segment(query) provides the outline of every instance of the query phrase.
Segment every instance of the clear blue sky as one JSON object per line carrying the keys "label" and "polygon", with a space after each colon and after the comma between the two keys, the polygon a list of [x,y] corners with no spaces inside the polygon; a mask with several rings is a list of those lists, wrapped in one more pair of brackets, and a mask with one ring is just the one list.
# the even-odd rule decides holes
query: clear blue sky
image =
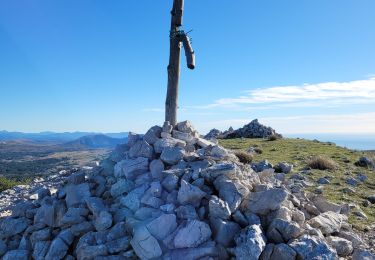
{"label": "clear blue sky", "polygon": [[[285,133],[334,132],[375,133],[375,0],[321,0],[254,1],[244,0],[186,0],[185,30],[194,29],[191,34],[197,60],[196,70],[190,72],[183,62],[180,93],[180,119],[190,119],[202,133],[213,127],[224,129],[231,125],[238,127],[256,117]],[[108,132],[132,130],[141,132],[155,124],[162,124],[167,79],[166,68],[168,62],[170,11],[172,0],[113,0],[109,1],[87,0],[52,1],[48,0],[0,0],[0,129],[34,132],[46,130],[61,131],[101,131]]]}

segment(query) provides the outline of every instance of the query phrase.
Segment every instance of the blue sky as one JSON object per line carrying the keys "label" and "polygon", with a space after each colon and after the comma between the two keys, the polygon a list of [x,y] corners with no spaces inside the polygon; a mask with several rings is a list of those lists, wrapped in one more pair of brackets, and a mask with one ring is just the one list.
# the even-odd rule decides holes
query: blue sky
{"label": "blue sky", "polygon": [[[189,119],[203,133],[214,127],[224,130],[230,126],[239,127],[255,117],[284,133],[375,133],[375,28],[375,1],[323,0],[252,1],[246,0],[186,0],[184,28],[190,30],[197,59],[196,70],[190,71],[182,64],[179,120]],[[166,70],[169,49],[168,34],[170,19],[169,13],[172,1],[152,0],[113,0],[109,1],[89,0],[67,0],[61,1],[39,0],[0,0],[0,129],[33,132],[48,130],[57,131],[144,131],[154,124],[163,124],[167,77]]]}

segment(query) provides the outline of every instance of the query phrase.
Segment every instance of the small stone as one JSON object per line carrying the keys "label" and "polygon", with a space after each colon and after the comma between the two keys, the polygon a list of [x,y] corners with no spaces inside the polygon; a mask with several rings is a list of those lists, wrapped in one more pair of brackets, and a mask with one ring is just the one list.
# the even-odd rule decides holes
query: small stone
{"label": "small stone", "polygon": [[352,242],[340,237],[331,236],[327,238],[327,239],[329,243],[336,251],[339,256],[344,257],[350,255],[353,251],[353,249]]}
{"label": "small stone", "polygon": [[100,212],[106,210],[106,208],[102,199],[97,197],[90,197],[85,200],[88,208],[93,214],[95,216],[99,215]]}
{"label": "small stone", "polygon": [[368,201],[369,201],[373,204],[375,204],[375,194],[367,197]]}
{"label": "small stone", "polygon": [[38,189],[36,192],[31,195],[30,194],[30,199],[33,200],[42,200],[44,197],[49,196],[51,195],[50,190],[47,188],[43,187],[43,188]]}
{"label": "small stone", "polygon": [[66,254],[69,248],[68,247],[61,238],[55,238],[52,242],[49,249],[47,254],[45,258],[47,260],[63,259],[63,258]]}
{"label": "small stone", "polygon": [[230,221],[220,219],[216,218],[210,218],[211,227],[212,229],[215,241],[225,247],[233,246],[234,242],[234,238],[237,233],[241,230],[241,228],[237,223]]}
{"label": "small stone", "polygon": [[271,242],[278,243],[282,243],[287,242],[291,239],[297,238],[298,237],[303,233],[303,229],[300,228],[298,224],[284,220],[280,219],[274,219],[269,226],[267,230],[267,237]]}
{"label": "small stone", "polygon": [[6,243],[2,240],[0,240],[0,257],[5,254],[8,250],[7,251],[7,247]]}
{"label": "small stone", "polygon": [[112,185],[110,190],[112,197],[116,198],[117,197],[125,193],[127,193],[131,191],[134,187],[135,186],[133,181],[126,179],[121,179],[116,182],[116,183]]}
{"label": "small stone", "polygon": [[190,220],[192,221],[188,221],[187,225],[179,230],[178,231],[174,239],[174,246],[177,248],[186,248],[197,247],[208,240],[211,236],[211,230],[209,226],[205,223],[197,220]]}
{"label": "small stone", "polygon": [[355,179],[351,177],[347,179],[346,182],[348,184],[355,187],[356,186],[358,185],[358,181]]}
{"label": "small stone", "polygon": [[163,172],[165,168],[163,162],[159,159],[154,159],[150,164],[150,170],[151,174],[154,179],[159,179],[160,181],[163,177],[162,171]]}
{"label": "small stone", "polygon": [[39,241],[35,243],[33,250],[32,257],[35,259],[44,259],[46,255],[48,252],[49,246],[50,248],[51,241]]}
{"label": "small stone", "polygon": [[162,240],[168,235],[174,231],[177,227],[176,216],[173,214],[162,214],[162,215],[150,222],[147,226],[148,229],[151,234],[152,235],[156,238],[160,240]]}
{"label": "small stone", "polygon": [[161,154],[160,159],[164,162],[171,165],[177,164],[179,161],[183,159],[185,152],[184,154],[184,149],[179,147],[166,147]]}
{"label": "small stone", "polygon": [[292,260],[296,258],[297,254],[291,247],[286,244],[281,243],[274,246],[273,249],[272,256],[271,254],[270,260]]}
{"label": "small stone", "polygon": [[34,244],[39,241],[41,241],[50,240],[51,234],[51,230],[50,228],[46,228],[37,231],[32,234],[30,238],[32,244]]}
{"label": "small stone", "polygon": [[139,157],[135,159],[126,159],[121,161],[115,165],[114,169],[114,173],[115,177],[119,178],[120,177],[125,177],[128,179],[133,180],[139,175],[148,171],[149,165],[148,160],[149,162],[149,159],[144,157]]}
{"label": "small stone", "polygon": [[156,182],[152,182],[150,186],[150,190],[149,190],[151,194],[152,195],[156,197],[160,197],[162,193],[162,187],[160,182],[158,181]]}
{"label": "small stone", "polygon": [[319,228],[322,232],[322,233],[326,235],[334,233],[339,231],[343,222],[347,219],[346,216],[333,212],[328,211],[328,212],[323,213],[311,219],[310,219],[308,223],[313,227],[315,228]]}
{"label": "small stone", "polygon": [[285,162],[279,162],[275,167],[276,171],[277,171],[287,174],[291,172],[292,172],[293,168],[293,165]]}
{"label": "small stone", "polygon": [[163,212],[167,213],[171,213],[174,212],[175,208],[175,205],[173,204],[163,204],[165,205],[161,205],[160,208]]}
{"label": "small stone", "polygon": [[287,244],[297,252],[297,259],[338,259],[337,253],[326,243],[324,239],[319,237],[306,235],[294,240],[292,240]]}
{"label": "small stone", "polygon": [[355,249],[352,256],[352,260],[375,260],[375,255],[373,254],[369,251],[362,249]]}
{"label": "small stone", "polygon": [[75,237],[76,236],[81,236],[81,235],[94,230],[94,227],[91,222],[86,221],[81,223],[73,225],[71,228],[71,230]]}
{"label": "small stone", "polygon": [[194,207],[190,205],[184,205],[186,206],[181,206],[179,207],[175,210],[177,215],[179,219],[184,219],[189,220],[194,219],[198,219],[198,216]]}
{"label": "small stone", "polygon": [[91,196],[90,189],[88,183],[83,183],[76,185],[72,184],[65,186],[66,198],[65,200],[68,207],[72,207],[79,204],[85,203],[85,199]]}
{"label": "small stone", "polygon": [[189,133],[180,132],[180,131],[173,130],[172,133],[173,138],[179,139],[186,142],[193,142],[194,139],[193,138]]}
{"label": "small stone", "polygon": [[108,251],[106,246],[104,245],[97,245],[95,246],[83,246],[78,249],[77,254],[78,259],[96,259],[96,257],[100,256],[104,256],[108,254]]}
{"label": "small stone", "polygon": [[163,188],[170,192],[176,189],[177,189],[179,179],[178,176],[177,176],[173,174],[168,174],[164,179],[161,184],[162,184]]}
{"label": "small stone", "polygon": [[228,177],[224,175],[221,175],[215,179],[214,184],[215,189],[219,192],[219,197],[227,203],[231,211],[232,212],[233,212],[238,209],[240,205],[242,200],[250,193],[249,188],[249,186],[245,185],[238,181],[234,181],[232,180]]}
{"label": "small stone", "polygon": [[154,156],[154,149],[150,144],[143,140],[141,140],[137,142],[130,148],[129,153],[129,157],[135,159],[133,158],[144,157],[150,159],[152,159]]}
{"label": "small stone", "polygon": [[181,182],[181,186],[178,192],[178,196],[177,198],[179,203],[183,205],[188,204],[193,204],[191,205],[199,206],[200,202],[200,200],[207,194],[198,188],[199,187],[194,186],[183,180]]}
{"label": "small stone", "polygon": [[359,218],[362,219],[368,219],[367,215],[363,212],[361,210],[357,210],[352,212],[354,213],[353,214]]}
{"label": "small stone", "polygon": [[97,231],[102,231],[106,230],[112,226],[112,215],[107,211],[101,211],[98,216],[97,216],[95,220],[94,225]]}
{"label": "small stone", "polygon": [[162,128],[159,126],[153,126],[148,130],[144,136],[144,140],[148,143],[152,145],[161,137]]}
{"label": "small stone", "polygon": [[148,188],[148,185],[145,184],[145,185],[140,186],[135,189],[132,191],[126,196],[121,198],[120,200],[121,204],[133,211],[136,211],[140,206],[141,201],[140,201],[145,192]]}
{"label": "small stone", "polygon": [[15,218],[7,217],[9,218],[5,218],[1,223],[0,229],[3,236],[8,237],[14,236],[14,235],[22,233],[28,226],[28,222],[26,218],[20,217],[22,218]]}
{"label": "small stone", "polygon": [[26,250],[11,250],[13,251],[8,251],[3,257],[2,259],[5,260],[25,260],[29,258],[29,252]]}
{"label": "small stone", "polygon": [[195,131],[190,121],[185,121],[177,123],[177,127],[178,131],[180,131],[186,133],[193,133]]}
{"label": "small stone", "polygon": [[260,225],[251,225],[241,231],[235,238],[236,246],[234,249],[234,254],[237,260],[258,259],[262,252],[266,246],[266,238],[263,233],[261,229]]}
{"label": "small stone", "polygon": [[161,153],[162,153],[165,148],[184,147],[185,147],[186,143],[186,142],[183,141],[178,139],[172,138],[162,138],[164,139],[159,139],[154,145],[155,152],[160,154]]}
{"label": "small stone", "polygon": [[363,156],[364,157],[360,157],[360,158],[355,164],[356,166],[369,168],[373,168],[375,164],[370,158]]}
{"label": "small stone", "polygon": [[317,183],[322,184],[328,184],[331,182],[329,180],[323,177],[321,178],[319,178],[317,182]]}
{"label": "small stone", "polygon": [[227,219],[230,217],[231,213],[228,203],[227,203],[216,196],[212,196],[209,202],[209,213],[210,217],[216,218]]}
{"label": "small stone", "polygon": [[264,215],[268,213],[272,210],[276,210],[281,207],[281,205],[287,198],[288,193],[283,189],[278,188],[275,188],[264,191],[251,193],[247,201],[244,202],[244,205],[245,209],[256,214],[260,214]]}
{"label": "small stone", "polygon": [[[85,221],[84,215],[87,215],[88,211],[87,209],[81,208],[69,208],[67,212],[65,214],[60,221],[60,224],[63,225],[69,226],[80,223],[84,221]],[[86,210],[86,214],[82,214],[84,210],[85,212]]]}
{"label": "small stone", "polygon": [[142,226],[135,229],[133,237],[130,243],[138,257],[142,259],[151,259],[160,257],[162,255],[162,251],[159,244],[157,240],[153,237],[145,226]]}
{"label": "small stone", "polygon": [[128,237],[123,237],[106,243],[106,247],[107,247],[109,253],[112,254],[118,253],[122,251],[124,251],[129,247],[130,243],[130,241]]}
{"label": "small stone", "polygon": [[110,241],[118,239],[122,237],[126,236],[126,227],[125,222],[119,222],[111,228],[107,235],[107,241]]}

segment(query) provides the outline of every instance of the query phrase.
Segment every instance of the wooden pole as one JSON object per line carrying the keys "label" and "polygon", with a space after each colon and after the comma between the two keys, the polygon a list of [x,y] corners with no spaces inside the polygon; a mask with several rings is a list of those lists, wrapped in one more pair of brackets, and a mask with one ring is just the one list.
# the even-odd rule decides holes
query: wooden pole
{"label": "wooden pole", "polygon": [[194,52],[191,46],[190,41],[188,37],[184,32],[180,30],[183,20],[184,4],[184,0],[174,0],[172,9],[171,13],[170,44],[170,53],[168,69],[168,83],[166,101],[165,121],[168,121],[174,127],[177,123],[178,95],[179,89],[180,69],[181,49],[181,45],[184,44],[184,47],[188,65],[189,69],[194,69],[195,65],[195,59]]}

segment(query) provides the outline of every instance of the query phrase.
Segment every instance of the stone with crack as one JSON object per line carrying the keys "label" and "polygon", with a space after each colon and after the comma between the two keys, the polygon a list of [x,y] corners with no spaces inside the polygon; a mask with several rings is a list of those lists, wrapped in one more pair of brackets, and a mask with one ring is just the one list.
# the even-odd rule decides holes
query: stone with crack
{"label": "stone with crack", "polygon": [[209,225],[201,221],[195,220],[191,220],[187,222],[186,226],[185,226],[178,230],[177,234],[174,238],[174,244],[175,248],[188,248],[197,247],[207,241],[208,241],[211,236],[212,233],[210,228]]}

